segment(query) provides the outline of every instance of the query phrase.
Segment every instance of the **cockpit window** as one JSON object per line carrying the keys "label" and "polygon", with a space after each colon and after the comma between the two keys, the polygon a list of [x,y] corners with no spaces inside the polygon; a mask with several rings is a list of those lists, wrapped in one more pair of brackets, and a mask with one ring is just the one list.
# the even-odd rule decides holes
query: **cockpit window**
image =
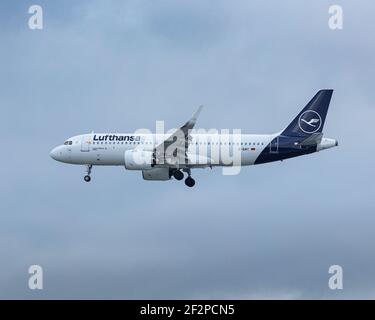
{"label": "cockpit window", "polygon": [[72,145],[72,141],[66,141],[65,140],[64,145]]}

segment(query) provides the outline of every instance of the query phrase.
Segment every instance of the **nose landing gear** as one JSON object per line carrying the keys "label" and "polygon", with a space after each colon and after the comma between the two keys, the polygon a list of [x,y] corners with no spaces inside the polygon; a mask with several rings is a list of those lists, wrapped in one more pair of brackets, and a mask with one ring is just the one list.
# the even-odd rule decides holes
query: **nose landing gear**
{"label": "nose landing gear", "polygon": [[92,165],[88,165],[87,164],[86,169],[87,167],[86,172],[87,173],[84,177],[84,181],[86,182],[90,182],[91,180],[90,173],[91,175]]}

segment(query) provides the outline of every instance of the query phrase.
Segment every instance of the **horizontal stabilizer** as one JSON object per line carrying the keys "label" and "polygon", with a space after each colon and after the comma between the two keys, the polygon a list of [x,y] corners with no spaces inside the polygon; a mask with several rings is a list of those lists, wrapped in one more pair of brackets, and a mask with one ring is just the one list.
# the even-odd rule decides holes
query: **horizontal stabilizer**
{"label": "horizontal stabilizer", "polygon": [[302,146],[307,146],[318,145],[321,141],[323,137],[323,133],[314,133],[307,138],[301,142],[298,144]]}

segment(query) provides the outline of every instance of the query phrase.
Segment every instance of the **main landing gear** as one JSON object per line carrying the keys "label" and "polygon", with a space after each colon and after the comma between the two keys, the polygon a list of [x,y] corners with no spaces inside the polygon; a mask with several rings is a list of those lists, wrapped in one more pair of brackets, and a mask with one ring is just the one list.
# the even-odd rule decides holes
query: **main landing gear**
{"label": "main landing gear", "polygon": [[178,181],[179,181],[183,180],[184,176],[184,173],[182,172],[186,172],[188,175],[188,176],[185,180],[185,185],[189,187],[193,187],[195,185],[195,181],[191,176],[191,170],[190,168],[186,168],[181,171],[176,169],[172,174],[174,178]]}
{"label": "main landing gear", "polygon": [[86,168],[86,173],[87,173],[84,177],[84,181],[86,182],[90,182],[91,180],[90,173],[91,175],[92,165],[87,165]]}
{"label": "main landing gear", "polygon": [[186,178],[185,181],[186,186],[191,187],[193,187],[195,184],[195,180],[189,176],[189,177]]}
{"label": "main landing gear", "polygon": [[181,181],[184,177],[183,171],[182,173],[180,170],[176,170],[173,174],[173,176],[177,181]]}
{"label": "main landing gear", "polygon": [[182,170],[188,174],[188,176],[185,180],[185,185],[189,187],[193,187],[195,185],[195,181],[191,176],[191,169],[189,168],[184,169]]}

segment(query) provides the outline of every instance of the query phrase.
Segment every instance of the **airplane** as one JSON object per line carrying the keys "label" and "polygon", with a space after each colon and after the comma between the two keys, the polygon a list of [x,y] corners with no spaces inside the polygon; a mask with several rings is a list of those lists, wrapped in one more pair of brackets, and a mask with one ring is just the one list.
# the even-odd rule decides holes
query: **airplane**
{"label": "airplane", "polygon": [[[191,170],[196,168],[241,166],[247,166],[279,161],[316,152],[338,146],[338,140],[323,137],[323,129],[333,90],[325,89],[319,91],[286,128],[279,132],[272,134],[227,134],[206,132],[202,134],[193,131],[202,106],[197,110],[190,120],[171,134],[137,133],[93,133],[74,136],[66,140],[63,144],[53,148],[49,155],[55,160],[65,163],[86,166],[86,174],[83,181],[91,182],[91,173],[93,166],[123,166],[128,170],[136,170],[141,171],[144,180],[153,181],[183,180],[187,174],[185,181],[186,186],[193,187],[195,182],[191,175]],[[233,162],[234,154],[238,155],[239,162]]]}

